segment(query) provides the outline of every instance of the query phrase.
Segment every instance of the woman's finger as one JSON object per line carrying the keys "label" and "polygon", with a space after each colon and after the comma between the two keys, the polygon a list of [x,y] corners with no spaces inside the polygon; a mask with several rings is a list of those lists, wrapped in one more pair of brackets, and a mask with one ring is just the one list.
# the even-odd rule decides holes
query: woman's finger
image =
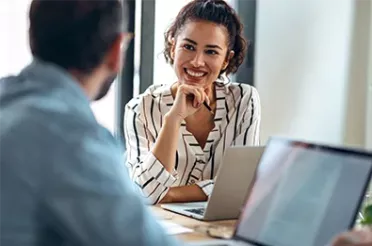
{"label": "woman's finger", "polygon": [[201,101],[200,102],[201,104],[205,102],[203,101],[206,101],[206,95],[203,88],[198,88],[198,92],[200,93],[201,97]]}
{"label": "woman's finger", "polygon": [[206,94],[205,91],[205,89],[201,87],[188,85],[182,85],[178,87],[179,92],[180,92],[191,98],[192,98],[192,103],[193,107],[197,108],[201,106],[205,100],[209,105],[209,99]]}
{"label": "woman's finger", "polygon": [[177,94],[179,93],[185,95],[187,99],[187,100],[191,100],[193,107],[197,108],[201,99],[201,95],[195,87],[186,85],[183,85],[179,86]]}
{"label": "woman's finger", "polygon": [[193,92],[194,96],[194,99],[193,106],[196,108],[200,107],[202,103],[202,95],[198,89],[196,88],[194,88],[192,92]]}

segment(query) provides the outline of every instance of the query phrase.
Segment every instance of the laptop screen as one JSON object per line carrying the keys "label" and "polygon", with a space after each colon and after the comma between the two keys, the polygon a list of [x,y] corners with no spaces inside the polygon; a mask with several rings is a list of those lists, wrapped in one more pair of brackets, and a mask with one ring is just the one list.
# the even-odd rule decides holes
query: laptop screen
{"label": "laptop screen", "polygon": [[239,224],[235,233],[236,237],[259,245],[270,246],[315,246],[326,245],[337,234],[352,226],[371,175],[372,155],[349,150],[342,150],[333,148],[290,141],[278,138],[272,138],[269,142],[263,155],[257,170],[255,183],[251,190],[246,206],[239,220]]}

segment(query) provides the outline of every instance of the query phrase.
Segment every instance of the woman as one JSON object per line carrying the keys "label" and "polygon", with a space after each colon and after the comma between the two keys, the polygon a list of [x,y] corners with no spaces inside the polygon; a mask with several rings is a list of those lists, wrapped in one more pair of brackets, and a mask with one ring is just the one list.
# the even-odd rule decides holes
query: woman
{"label": "woman", "polygon": [[213,188],[213,180],[218,170],[225,148],[235,145],[259,145],[260,107],[259,95],[254,87],[242,84],[221,82],[222,76],[236,72],[245,57],[246,42],[242,36],[242,25],[233,9],[224,0],[195,0],[185,5],[165,35],[165,58],[174,68],[178,81],[172,84],[151,86],[147,91],[127,104],[125,116],[125,133],[128,155],[128,166],[132,179],[142,190],[143,195],[152,203],[166,202],[202,201],[207,199]]}

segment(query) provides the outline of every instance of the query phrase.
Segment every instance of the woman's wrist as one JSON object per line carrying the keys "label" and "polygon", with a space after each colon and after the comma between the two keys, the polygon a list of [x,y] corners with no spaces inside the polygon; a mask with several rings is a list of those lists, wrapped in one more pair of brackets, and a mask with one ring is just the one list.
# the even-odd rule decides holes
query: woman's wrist
{"label": "woman's wrist", "polygon": [[174,113],[170,111],[171,112],[166,113],[165,117],[164,120],[165,118],[165,123],[170,125],[179,126],[180,126],[183,120],[184,120],[179,114],[175,113]]}
{"label": "woman's wrist", "polygon": [[159,203],[171,203],[173,202],[172,191],[172,187],[171,187],[166,194]]}

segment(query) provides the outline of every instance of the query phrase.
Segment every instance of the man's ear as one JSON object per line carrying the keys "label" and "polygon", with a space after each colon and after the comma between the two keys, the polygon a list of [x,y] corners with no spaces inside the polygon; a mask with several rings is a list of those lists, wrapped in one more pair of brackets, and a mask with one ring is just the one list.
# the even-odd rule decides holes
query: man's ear
{"label": "man's ear", "polygon": [[106,57],[106,64],[108,67],[108,69],[116,73],[121,69],[122,65],[122,57],[124,54],[123,44],[125,37],[125,35],[130,35],[128,34],[120,34],[115,40],[110,48]]}
{"label": "man's ear", "polygon": [[234,57],[235,53],[234,51],[230,51],[228,55],[227,55],[222,67],[223,72],[227,67],[229,64],[230,60]]}

